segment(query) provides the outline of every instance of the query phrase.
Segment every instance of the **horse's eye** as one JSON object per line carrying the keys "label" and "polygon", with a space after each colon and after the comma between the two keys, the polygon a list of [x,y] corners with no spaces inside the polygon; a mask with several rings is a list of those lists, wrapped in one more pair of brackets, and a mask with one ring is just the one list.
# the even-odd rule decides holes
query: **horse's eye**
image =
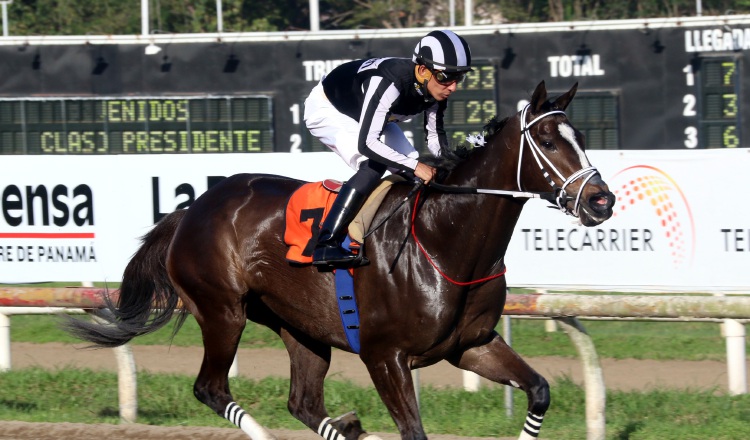
{"label": "horse's eye", "polygon": [[549,150],[553,151],[556,149],[554,144],[552,142],[546,141],[542,141],[541,144],[542,147]]}

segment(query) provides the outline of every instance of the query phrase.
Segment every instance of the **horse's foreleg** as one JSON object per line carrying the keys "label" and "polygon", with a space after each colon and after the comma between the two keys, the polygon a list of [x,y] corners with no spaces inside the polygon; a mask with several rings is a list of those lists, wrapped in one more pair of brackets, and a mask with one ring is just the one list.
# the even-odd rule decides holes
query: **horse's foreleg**
{"label": "horse's foreleg", "polygon": [[194,394],[197,399],[237,426],[254,440],[272,440],[276,438],[237,404],[231,394],[228,381],[228,374],[234,359],[240,339],[246,323],[245,315],[238,302],[237,307],[229,306],[224,308],[214,303],[214,308],[206,306],[201,308],[202,313],[193,313],[201,328],[204,344],[204,355],[200,371],[194,385]]}
{"label": "horse's foreleg", "polygon": [[515,351],[511,349],[496,332],[493,337],[487,344],[469,349],[448,360],[453,364],[462,369],[474,372],[483,377],[495,382],[513,386],[526,392],[528,400],[527,416],[525,425],[518,440],[529,440],[534,439],[538,436],[544,416],[550,404],[550,397],[549,386],[546,380],[528,365]]}
{"label": "horse's foreleg", "polygon": [[422,425],[418,404],[414,388],[410,369],[404,356],[397,353],[371,353],[365,354],[363,351],[362,359],[367,367],[374,384],[382,400],[388,409],[399,430],[402,440],[423,440],[427,438]]}
{"label": "horse's foreleg", "polygon": [[290,357],[291,373],[291,382],[288,408],[291,414],[311,429],[327,440],[355,440],[365,433],[358,419],[354,413],[349,413],[333,419],[329,417],[324,404],[324,379],[330,365],[331,355],[331,350],[330,346],[314,341],[306,336],[282,330],[280,334],[286,346]]}

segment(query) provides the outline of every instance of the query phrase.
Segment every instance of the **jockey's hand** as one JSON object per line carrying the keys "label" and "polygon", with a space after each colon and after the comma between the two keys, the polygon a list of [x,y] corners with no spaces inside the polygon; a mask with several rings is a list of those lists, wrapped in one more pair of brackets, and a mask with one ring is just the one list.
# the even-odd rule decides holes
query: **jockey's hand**
{"label": "jockey's hand", "polygon": [[429,184],[431,180],[435,177],[436,169],[431,166],[425,164],[420,162],[419,161],[414,171],[415,176],[421,179],[425,184]]}

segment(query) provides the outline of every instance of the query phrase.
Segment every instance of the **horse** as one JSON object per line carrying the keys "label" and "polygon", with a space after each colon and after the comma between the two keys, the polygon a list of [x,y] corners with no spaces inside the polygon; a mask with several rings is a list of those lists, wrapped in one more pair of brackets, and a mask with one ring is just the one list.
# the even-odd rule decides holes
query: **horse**
{"label": "horse", "polygon": [[[528,105],[515,116],[489,121],[477,147],[444,159],[439,183],[419,187],[408,181],[392,185],[372,221],[377,226],[364,241],[370,264],[354,269],[354,291],[359,310],[360,355],[403,440],[426,440],[410,370],[425,367],[443,360],[495,382],[524,390],[528,399],[527,415],[519,440],[536,438],[551,400],[548,382],[511,349],[495,330],[504,307],[506,292],[504,256],[522,209],[529,198],[543,198],[589,227],[610,218],[615,197],[585,155],[583,135],[573,127],[564,112],[575,95],[578,83],[554,100],[550,98],[543,80],[535,89]],[[126,267],[117,299],[105,293],[106,307],[97,311],[100,321],[73,320],[68,331],[98,347],[117,347],[140,335],[153,332],[177,316],[176,333],[188,312],[194,316],[201,329],[205,354],[193,388],[195,397],[255,440],[273,439],[273,435],[235,402],[229,388],[228,374],[247,320],[267,326],[281,337],[290,358],[290,389],[287,408],[296,419],[327,440],[361,440],[378,437],[366,433],[354,412],[331,418],[324,404],[324,381],[331,359],[331,348],[352,352],[338,311],[333,274],[286,261],[284,240],[285,204],[304,181],[267,174],[239,174],[224,179],[199,197],[187,210],[176,211],[163,218],[142,239],[142,244]]]}

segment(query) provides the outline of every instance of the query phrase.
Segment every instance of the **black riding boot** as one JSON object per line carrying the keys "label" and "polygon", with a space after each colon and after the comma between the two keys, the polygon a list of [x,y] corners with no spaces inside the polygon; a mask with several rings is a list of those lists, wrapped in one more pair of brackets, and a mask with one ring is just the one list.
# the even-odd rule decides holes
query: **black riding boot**
{"label": "black riding boot", "polygon": [[347,184],[343,184],[329,212],[322,225],[316,246],[313,252],[313,266],[332,266],[342,268],[347,268],[358,262],[358,257],[345,249],[341,246],[347,234],[347,228],[365,202],[367,195],[359,192]]}

